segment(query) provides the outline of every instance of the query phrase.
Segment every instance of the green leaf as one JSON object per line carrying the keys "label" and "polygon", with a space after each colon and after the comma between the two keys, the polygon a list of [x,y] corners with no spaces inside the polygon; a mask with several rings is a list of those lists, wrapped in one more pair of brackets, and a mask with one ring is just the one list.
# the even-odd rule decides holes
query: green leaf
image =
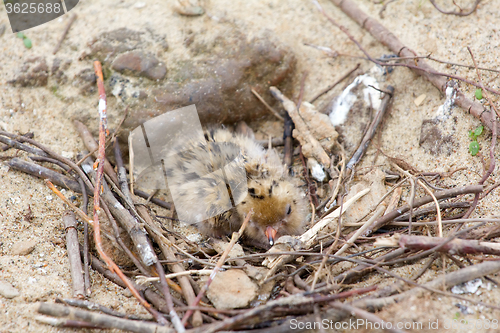
{"label": "green leaf", "polygon": [[474,131],[470,130],[469,131],[469,136],[472,140],[476,140],[476,135],[475,137]]}
{"label": "green leaf", "polygon": [[16,35],[17,37],[22,39],[26,38],[26,37],[23,32],[18,32]]}
{"label": "green leaf", "polygon": [[483,132],[484,127],[481,125],[475,129],[474,132],[475,136],[480,136]]}
{"label": "green leaf", "polygon": [[26,48],[30,49],[32,47],[32,43],[30,39],[29,38],[25,38],[23,41],[24,44]]}
{"label": "green leaf", "polygon": [[482,89],[481,88],[477,88],[475,92],[475,97],[479,100],[481,100],[483,97],[482,93]]}
{"label": "green leaf", "polygon": [[478,142],[476,141],[472,141],[469,146],[469,150],[472,156],[474,156],[478,153],[480,148]]}

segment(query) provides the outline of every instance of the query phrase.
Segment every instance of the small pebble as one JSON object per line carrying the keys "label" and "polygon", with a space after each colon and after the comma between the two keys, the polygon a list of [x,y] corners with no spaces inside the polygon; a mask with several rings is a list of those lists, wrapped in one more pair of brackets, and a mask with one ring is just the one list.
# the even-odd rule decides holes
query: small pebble
{"label": "small pebble", "polygon": [[237,269],[231,269],[231,270],[218,273],[211,284],[207,294],[207,296],[214,306],[218,309],[230,309],[246,307],[252,300],[256,298],[258,289],[257,285],[241,270]]}
{"label": "small pebble", "polygon": [[16,297],[19,296],[19,291],[15,288],[9,283],[5,281],[0,280],[0,295],[8,299],[11,299]]}
{"label": "small pebble", "polygon": [[13,255],[26,255],[30,253],[34,250],[37,243],[35,240],[28,240],[30,241],[26,241],[15,243],[13,246],[11,251]]}

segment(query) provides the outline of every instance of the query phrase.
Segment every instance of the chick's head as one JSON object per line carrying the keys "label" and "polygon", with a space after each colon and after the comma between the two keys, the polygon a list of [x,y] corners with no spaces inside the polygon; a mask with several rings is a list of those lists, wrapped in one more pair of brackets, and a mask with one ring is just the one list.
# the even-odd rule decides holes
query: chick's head
{"label": "chick's head", "polygon": [[268,248],[273,245],[275,240],[284,235],[294,235],[302,233],[307,213],[307,205],[304,195],[292,178],[286,178],[274,179],[270,177],[262,179],[249,179],[248,184],[248,193],[241,203],[237,207],[238,213],[243,219],[252,208],[254,212],[245,231],[246,237],[252,240],[252,243],[257,244],[264,248]]}

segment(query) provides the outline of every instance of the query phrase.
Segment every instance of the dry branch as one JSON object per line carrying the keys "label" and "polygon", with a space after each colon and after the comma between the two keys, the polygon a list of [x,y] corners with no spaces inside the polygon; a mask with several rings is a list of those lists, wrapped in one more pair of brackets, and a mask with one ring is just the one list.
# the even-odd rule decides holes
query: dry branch
{"label": "dry branch", "polygon": [[74,213],[68,210],[64,212],[62,219],[65,227],[66,233],[66,244],[72,279],[73,297],[81,298],[85,297],[85,290],[83,277],[82,272],[83,272],[82,265],[79,253],[79,249],[78,236],[76,228],[77,222]]}
{"label": "dry branch", "polygon": [[[422,59],[415,59],[416,52],[404,45],[396,36],[377,21],[366,14],[351,0],[330,0],[337,6],[348,16],[371,34],[376,39],[400,57],[409,57],[409,59],[403,60],[415,73],[424,77],[443,93],[446,92],[448,80],[445,76],[434,74],[439,72],[436,71]],[[459,106],[477,118],[486,126],[491,129],[491,112],[485,109],[480,103],[472,101],[465,96],[461,91],[457,89],[456,94],[455,104]],[[411,68],[416,66],[423,70]]]}
{"label": "dry branch", "polygon": [[66,317],[71,320],[81,321],[91,323],[99,327],[106,328],[113,328],[132,332],[143,333],[175,333],[175,330],[169,327],[159,325],[154,323],[120,318],[105,314],[96,313],[90,311],[73,308],[60,304],[40,303],[40,304],[37,310],[40,313],[56,317]]}
{"label": "dry branch", "polygon": [[[500,243],[485,242],[481,242],[477,240],[458,239],[454,239],[438,249],[439,252],[445,252],[453,255],[478,254],[483,254],[500,255]],[[388,238],[382,238],[378,239],[373,246],[387,246],[400,247],[412,250],[428,250],[439,246],[445,239],[437,237],[417,236],[411,236],[398,234]]]}
{"label": "dry branch", "polygon": [[[467,186],[454,188],[446,190],[438,191],[434,192],[434,197],[439,200],[456,196],[465,194],[476,193],[480,193],[483,189],[483,185],[469,185]],[[367,236],[393,220],[397,217],[410,210],[410,206],[411,205],[407,204],[392,211],[386,214],[376,221],[365,233]],[[418,207],[433,201],[434,198],[430,196],[426,196],[421,198],[415,199],[413,203],[413,207]]]}
{"label": "dry branch", "polygon": [[43,179],[48,179],[53,183],[57,185],[71,190],[80,194],[82,191],[80,184],[75,180],[67,176],[61,174],[53,170],[44,167],[37,164],[28,162],[23,160],[19,158],[13,158],[9,160],[8,159],[7,164],[11,167],[36,177]]}

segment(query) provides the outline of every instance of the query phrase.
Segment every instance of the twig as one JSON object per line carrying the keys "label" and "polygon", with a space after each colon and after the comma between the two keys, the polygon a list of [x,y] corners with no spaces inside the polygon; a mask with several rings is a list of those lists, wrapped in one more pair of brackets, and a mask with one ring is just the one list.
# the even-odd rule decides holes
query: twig
{"label": "twig", "polygon": [[[88,129],[84,124],[74,119],[73,123],[80,136],[82,139],[85,146],[89,151],[93,153],[96,158],[98,157],[98,148],[99,148],[97,143]],[[104,169],[106,173],[111,177],[116,184],[119,184],[118,179],[116,174],[113,168],[106,158],[104,164]]]}
{"label": "twig", "polygon": [[8,165],[13,168],[42,179],[47,179],[57,185],[71,190],[78,193],[82,191],[79,183],[75,180],[67,176],[61,174],[53,170],[44,167],[37,164],[28,162],[16,157],[7,161]]}
{"label": "twig", "polygon": [[[178,261],[172,248],[169,244],[170,242],[163,236],[158,228],[154,223],[147,211],[146,207],[139,205],[137,207],[138,212],[143,218],[152,238],[159,246],[165,258],[169,261],[176,262]],[[177,279],[182,289],[182,293],[188,305],[195,302],[196,296],[187,276],[179,276]],[[195,311],[191,322],[195,327],[200,326],[204,323],[203,322],[200,311]],[[181,274],[185,272],[185,270],[181,264],[174,263],[169,265],[170,270],[174,272],[174,274]]]}
{"label": "twig", "polygon": [[45,182],[48,187],[74,211],[75,211],[82,220],[87,223],[91,225],[93,225],[93,220],[89,217],[81,210],[77,207],[64,196],[50,181],[46,179]]}
{"label": "twig", "polygon": [[170,210],[172,208],[172,204],[170,203],[168,203],[160,199],[152,197],[147,193],[137,189],[134,189],[134,194],[145,199],[149,199],[149,201],[159,206]]}
{"label": "twig", "polygon": [[[454,188],[442,191],[438,191],[434,193],[435,198],[439,200],[452,197],[459,195],[474,193],[478,193],[482,192],[483,186],[481,185],[469,185],[467,186]],[[380,228],[388,223],[398,216],[399,216],[406,212],[410,209],[409,205],[407,204],[392,211],[386,214],[376,221],[364,234],[369,235]],[[425,196],[414,201],[414,207],[418,207],[433,201],[433,197],[429,196]]]}
{"label": "twig", "polygon": [[73,297],[81,298],[85,297],[85,290],[83,277],[82,272],[82,265],[79,253],[79,248],[78,237],[76,227],[77,224],[75,216],[73,212],[67,210],[64,213],[62,219],[65,227],[66,233],[66,243],[70,268],[71,275],[72,279]]}
{"label": "twig", "polygon": [[112,328],[140,333],[176,333],[173,329],[165,326],[161,326],[154,323],[120,318],[114,316],[73,308],[60,304],[39,303],[40,304],[37,310],[40,313],[56,317],[68,317],[69,319],[87,322],[103,328]]}
{"label": "twig", "polygon": [[[253,214],[253,208],[247,214],[238,232],[234,232],[230,242],[221,256],[206,283],[198,294],[194,302],[188,306],[196,307],[205,293],[208,289],[211,283],[220,269],[224,263],[229,253],[234,245],[243,234],[244,231],[250,220],[250,219]],[[187,321],[193,312],[193,310],[188,310],[184,316],[182,320],[183,324],[185,325]]]}
{"label": "twig", "polygon": [[[6,151],[12,148],[12,146],[7,144],[5,145],[3,145],[0,149],[0,151]],[[32,139],[34,138],[34,134],[35,133],[29,132],[21,136],[24,137]],[[19,140],[17,141],[22,143],[24,141]]]}
{"label": "twig", "polygon": [[470,9],[465,11],[461,8],[459,6],[459,11],[445,11],[440,8],[439,7],[436,3],[435,0],[430,0],[431,4],[440,12],[444,14],[460,16],[467,16],[471,14],[476,10],[478,5],[481,1],[482,0],[476,0],[475,2]]}
{"label": "twig", "polygon": [[104,306],[97,303],[86,300],[72,299],[62,299],[56,298],[56,303],[59,303],[72,306],[83,308],[92,311],[100,311],[106,314],[121,318],[129,319],[134,320],[146,320],[146,318],[141,318],[134,315],[130,315],[116,311]]}
{"label": "twig", "polygon": [[338,256],[340,255],[352,245],[364,232],[364,231],[370,227],[372,223],[383,214],[386,208],[386,206],[384,205],[380,205],[370,219],[350,237],[348,241],[334,254]]}
{"label": "twig", "polygon": [[[398,55],[405,57],[415,56],[415,53],[398,40],[396,36],[375,20],[367,15],[357,7],[355,3],[350,0],[330,0],[359,25],[367,30],[371,35]],[[440,91],[444,93],[447,87],[447,81],[446,76],[458,79],[458,77],[436,71],[423,60],[407,60],[405,65],[415,71],[418,75],[422,75]],[[481,120],[481,122],[491,129],[491,115],[480,103],[474,102],[467,98],[461,91],[457,90],[456,95],[455,104],[461,107],[469,113]],[[418,66],[410,65],[416,62]],[[322,8],[320,7],[323,14],[326,15]],[[468,79],[466,83],[472,83]]]}
{"label": "twig", "polygon": [[[500,255],[500,243],[485,242],[481,242],[473,240],[459,239],[454,239],[437,250],[440,252],[446,252],[450,254],[457,254],[461,255],[470,254],[483,254]],[[398,247],[396,246],[407,248],[413,250],[428,250],[436,247],[443,242],[442,238],[423,236],[411,236],[397,234],[389,238],[379,238],[374,244],[374,246],[389,246]]]}
{"label": "twig", "polygon": [[385,89],[390,93],[386,93],[381,102],[380,107],[377,111],[373,120],[363,138],[361,143],[356,151],[346,166],[349,171],[352,171],[356,164],[360,161],[376,131],[386,112],[390,103],[392,96],[394,92],[394,87],[389,85]]}
{"label": "twig", "polygon": [[101,65],[99,61],[94,61],[94,67],[97,78],[97,82],[99,95],[99,143],[98,164],[94,190],[94,206],[93,210],[94,232],[94,239],[96,248],[100,256],[106,263],[109,269],[120,277],[131,292],[138,300],[155,318],[161,325],[166,325],[167,321],[143,298],[133,286],[131,282],[104,251],[102,246],[101,237],[101,232],[99,222],[100,200],[99,200],[104,167],[105,155],[105,146],[107,126],[106,103],[106,97],[104,89],[104,85]]}
{"label": "twig", "polygon": [[[115,198],[108,186],[106,181],[102,180],[101,191],[102,189],[101,197],[107,205],[112,214],[118,221],[122,227],[126,230],[133,242],[138,252],[142,262],[147,266],[150,266],[156,262],[157,258],[151,246],[148,241],[147,235],[145,230],[123,205]],[[97,176],[90,163],[91,163],[90,158],[82,164],[83,170],[93,178],[96,179]]]}
{"label": "twig", "polygon": [[251,91],[259,100],[275,117],[281,121],[282,121],[286,120],[273,108],[266,102],[254,88],[251,88]]}
{"label": "twig", "polygon": [[[192,275],[209,275],[211,274],[213,270],[208,270],[203,269],[199,270],[193,270],[183,271],[175,273],[167,274],[165,276],[166,279],[170,279],[183,276]],[[143,284],[149,282],[159,281],[160,277],[139,277],[141,276],[137,277],[137,281],[138,283]]]}
{"label": "twig", "polygon": [[76,20],[77,16],[76,14],[73,14],[69,20],[61,37],[53,51],[54,56],[58,51],[59,50],[62,43],[66,37],[69,31],[69,30],[74,22]]}
{"label": "twig", "polygon": [[311,99],[310,99],[309,103],[313,104],[316,100],[322,96],[327,93],[344,80],[348,77],[360,67],[360,66],[359,62],[355,67],[341,77],[334,83],[323,90]]}
{"label": "twig", "polygon": [[[13,140],[6,137],[0,136],[0,142],[4,143],[5,144],[9,147],[15,148],[21,150],[23,150],[27,152],[35,155],[44,156],[46,157],[47,155],[45,152],[39,149],[28,146],[22,143],[17,140]],[[0,133],[1,135],[1,130]]]}

